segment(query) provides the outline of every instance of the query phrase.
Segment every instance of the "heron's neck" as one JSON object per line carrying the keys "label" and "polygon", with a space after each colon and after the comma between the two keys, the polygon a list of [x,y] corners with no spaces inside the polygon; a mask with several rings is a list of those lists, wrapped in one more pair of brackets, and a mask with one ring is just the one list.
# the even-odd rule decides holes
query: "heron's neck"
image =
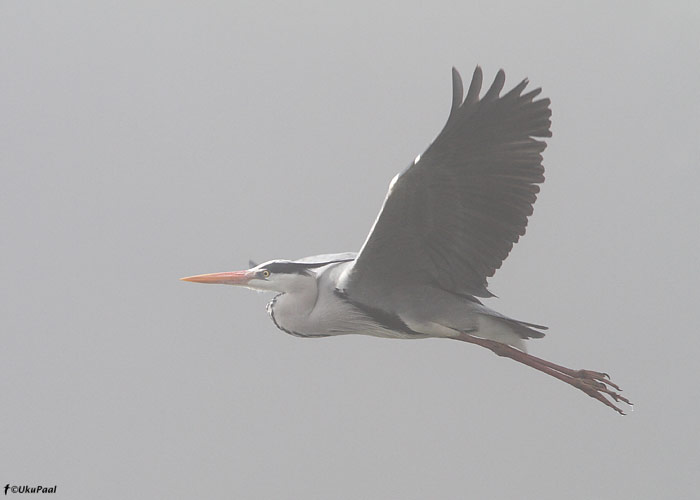
{"label": "heron's neck", "polygon": [[318,295],[318,290],[315,278],[310,277],[306,278],[291,290],[281,293],[275,297],[268,303],[267,310],[277,327],[289,333],[303,335],[308,330],[309,322],[309,317],[315,306]]}

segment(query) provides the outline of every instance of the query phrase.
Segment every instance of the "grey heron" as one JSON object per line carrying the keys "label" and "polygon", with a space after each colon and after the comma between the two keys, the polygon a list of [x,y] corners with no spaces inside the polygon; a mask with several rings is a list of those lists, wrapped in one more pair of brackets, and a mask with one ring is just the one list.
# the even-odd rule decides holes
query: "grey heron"
{"label": "grey heron", "polygon": [[502,96],[506,73],[500,69],[490,87],[481,98],[482,71],[477,65],[465,98],[460,74],[453,67],[452,76],[453,91],[451,108],[446,124],[427,150],[392,179],[383,206],[359,252],[320,255],[294,260],[272,260],[244,270],[185,277],[185,281],[242,286],[256,290],[277,292],[266,308],[276,327],[297,337],[323,337],[348,334],[361,334],[400,339],[441,338],[454,339],[482,346],[566,382],[624,415],[615,402],[630,403],[605,373],[588,370],[572,370],[526,353],[525,340],[543,338],[546,327],[510,318],[484,305],[480,299],[494,296],[487,290],[487,279],[495,273],[524,232],[543,178],[542,154],[547,143],[536,138],[550,137],[550,99],[534,99],[542,92],[540,88],[523,93],[529,82],[525,79]]}

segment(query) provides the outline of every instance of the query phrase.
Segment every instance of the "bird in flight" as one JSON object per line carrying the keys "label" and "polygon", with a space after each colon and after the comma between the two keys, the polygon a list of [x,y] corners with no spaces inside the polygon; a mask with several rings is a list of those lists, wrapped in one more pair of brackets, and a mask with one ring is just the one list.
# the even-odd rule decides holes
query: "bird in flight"
{"label": "bird in flight", "polygon": [[546,327],[510,318],[484,305],[480,299],[494,296],[487,290],[487,279],[495,273],[524,232],[543,178],[542,154],[547,144],[536,138],[550,137],[550,99],[538,99],[540,88],[523,93],[529,83],[527,78],[501,96],[506,74],[500,69],[490,87],[481,98],[482,70],[477,66],[465,98],[459,71],[452,69],[453,96],[450,113],[445,126],[429,147],[391,181],[383,206],[359,252],[318,255],[295,260],[272,260],[241,271],[214,273],[181,278],[192,282],[233,285],[277,293],[266,308],[276,327],[297,337],[324,337],[348,334],[360,334],[400,339],[445,338],[476,344],[564,381],[624,415],[616,403],[631,404],[605,373],[567,368],[526,353],[525,341],[544,337]]}

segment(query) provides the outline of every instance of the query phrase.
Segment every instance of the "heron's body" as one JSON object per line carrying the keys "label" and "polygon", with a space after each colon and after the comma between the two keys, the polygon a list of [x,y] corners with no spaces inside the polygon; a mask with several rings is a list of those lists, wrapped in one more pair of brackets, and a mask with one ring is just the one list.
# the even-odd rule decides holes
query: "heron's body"
{"label": "heron's body", "polygon": [[272,260],[246,270],[195,276],[183,279],[190,281],[236,285],[278,293],[268,305],[268,311],[277,328],[298,337],[323,337],[352,334],[404,339],[436,337],[454,339],[480,345],[567,382],[621,412],[603,394],[617,401],[628,401],[608,387],[618,388],[599,372],[572,370],[526,354],[525,339],[542,338],[545,327],[511,319],[483,305],[478,297],[493,297],[487,288],[487,279],[493,275],[524,232],[543,178],[542,152],[547,145],[537,137],[551,137],[549,99],[535,100],[541,89],[522,93],[529,81],[525,80],[501,96],[506,76],[501,69],[487,92],[481,98],[482,72],[477,66],[465,98],[460,74],[454,69],[452,107],[446,125],[427,150],[392,180],[381,210],[360,252],[312,256],[294,261]]}
{"label": "heron's body", "polygon": [[[321,337],[349,334],[359,334],[390,338],[415,339],[434,337],[456,338],[463,332],[469,332],[480,337],[498,341],[525,350],[524,338],[544,336],[528,324],[510,319],[483,305],[476,298],[460,296],[429,286],[417,285],[396,289],[380,306],[367,303],[360,298],[349,295],[342,287],[342,278],[351,272],[354,260],[348,260],[349,253],[335,255],[315,256],[296,261],[305,272],[293,274],[289,281],[296,285],[287,286],[286,291],[278,294],[269,303],[267,309],[276,326],[289,334],[301,337]],[[305,261],[314,262],[310,268],[303,268]],[[263,270],[269,263],[257,266]],[[326,262],[322,267],[315,265]]]}

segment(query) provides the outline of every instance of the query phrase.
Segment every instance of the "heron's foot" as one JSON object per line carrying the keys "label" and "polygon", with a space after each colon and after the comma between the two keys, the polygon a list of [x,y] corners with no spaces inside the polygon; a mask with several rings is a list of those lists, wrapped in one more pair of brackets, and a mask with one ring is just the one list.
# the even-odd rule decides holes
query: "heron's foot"
{"label": "heron's foot", "polygon": [[489,349],[499,356],[508,357],[556,378],[580,390],[624,416],[625,412],[614,403],[624,403],[633,408],[632,403],[625,397],[620,394],[621,390],[619,386],[610,380],[609,374],[590,370],[574,370],[531,355],[505,344],[491,340],[472,336],[463,331],[456,339],[482,346]]}
{"label": "heron's foot", "polygon": [[609,396],[616,402],[623,402],[632,408],[633,404],[628,399],[617,392],[621,390],[618,385],[612,382],[607,374],[588,370],[575,370],[572,375],[571,385],[581,390],[590,396],[602,402],[624,416],[625,413],[620,408],[612,403],[605,395]]}

